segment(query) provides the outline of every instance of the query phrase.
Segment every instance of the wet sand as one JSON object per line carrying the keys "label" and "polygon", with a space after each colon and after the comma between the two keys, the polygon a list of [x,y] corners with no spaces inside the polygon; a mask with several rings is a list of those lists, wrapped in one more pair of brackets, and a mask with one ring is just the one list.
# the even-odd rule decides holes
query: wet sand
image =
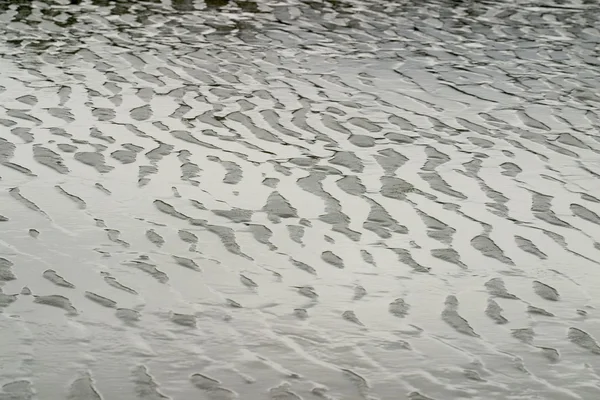
{"label": "wet sand", "polygon": [[600,390],[600,6],[595,1],[441,1],[411,2],[317,1],[257,3],[250,1],[118,1],[0,2],[0,296],[0,399],[276,399],[598,399]]}

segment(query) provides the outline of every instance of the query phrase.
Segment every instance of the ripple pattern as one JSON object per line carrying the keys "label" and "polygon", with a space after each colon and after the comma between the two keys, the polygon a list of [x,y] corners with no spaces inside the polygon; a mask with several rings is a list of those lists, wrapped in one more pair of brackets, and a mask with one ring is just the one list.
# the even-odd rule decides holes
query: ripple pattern
{"label": "ripple pattern", "polygon": [[0,1],[0,297],[0,399],[413,399],[600,399],[600,112],[600,7],[592,0],[447,1],[293,0],[275,3],[233,0],[61,1]]}

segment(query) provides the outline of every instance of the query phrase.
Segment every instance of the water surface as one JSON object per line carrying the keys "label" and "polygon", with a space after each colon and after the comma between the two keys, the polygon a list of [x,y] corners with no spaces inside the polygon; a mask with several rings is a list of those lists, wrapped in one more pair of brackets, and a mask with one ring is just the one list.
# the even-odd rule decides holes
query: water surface
{"label": "water surface", "polygon": [[0,301],[0,399],[411,399],[600,399],[600,50],[600,7],[596,1],[271,1],[184,0],[142,1],[0,1]]}

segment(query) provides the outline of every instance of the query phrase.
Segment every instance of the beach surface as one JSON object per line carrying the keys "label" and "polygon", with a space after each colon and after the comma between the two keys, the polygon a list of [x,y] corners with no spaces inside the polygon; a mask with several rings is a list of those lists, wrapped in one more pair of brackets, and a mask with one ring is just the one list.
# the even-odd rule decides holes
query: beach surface
{"label": "beach surface", "polygon": [[591,400],[600,398],[600,9],[597,1],[441,1],[287,0],[283,1],[171,0],[156,1],[0,1],[0,400],[196,399],[219,400],[405,400],[498,399]]}

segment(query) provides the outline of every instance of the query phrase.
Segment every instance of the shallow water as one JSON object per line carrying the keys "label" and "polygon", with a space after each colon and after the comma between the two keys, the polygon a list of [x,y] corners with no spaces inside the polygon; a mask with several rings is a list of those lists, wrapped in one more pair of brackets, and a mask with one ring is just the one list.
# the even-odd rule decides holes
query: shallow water
{"label": "shallow water", "polygon": [[0,1],[0,252],[0,399],[600,399],[600,8],[596,1],[293,1],[280,2],[163,0],[149,1]]}

